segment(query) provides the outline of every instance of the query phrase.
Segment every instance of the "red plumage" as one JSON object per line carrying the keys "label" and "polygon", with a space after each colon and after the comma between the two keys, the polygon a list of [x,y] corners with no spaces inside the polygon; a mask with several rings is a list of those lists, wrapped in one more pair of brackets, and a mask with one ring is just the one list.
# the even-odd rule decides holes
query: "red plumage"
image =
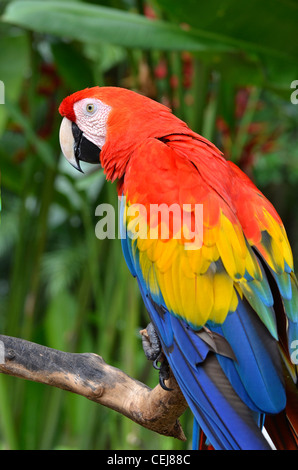
{"label": "red plumage", "polygon": [[[297,314],[294,310],[297,291],[292,255],[282,222],[272,205],[240,169],[225,159],[219,150],[210,142],[190,129],[165,106],[128,90],[110,87],[104,88],[95,87],[78,92],[65,99],[59,109],[61,114],[80,126],[74,111],[74,103],[86,98],[95,98],[111,108],[106,123],[105,141],[100,153],[100,161],[107,178],[112,181],[118,180],[118,193],[126,197],[126,208],[131,204],[141,204],[147,207],[152,204],[203,205],[203,245],[192,253],[187,252],[185,238],[175,241],[172,232],[164,243],[154,240],[133,242],[126,236],[127,244],[124,248],[124,254],[131,270],[138,279],[145,304],[152,320],[160,326],[159,334],[167,358],[198,420],[208,433],[213,447],[243,448],[256,440],[261,444],[263,437],[255,435],[255,422],[245,421],[240,396],[247,406],[264,413],[278,413],[284,406],[284,389],[280,379],[280,365],[272,348],[273,341],[279,338],[281,347],[285,344],[287,325],[291,325],[293,336],[297,331]],[[211,376],[211,385],[204,375],[205,362],[200,363],[196,333],[206,326],[210,334],[220,332],[223,341],[234,344],[233,355],[225,353],[221,359],[227,368],[233,361],[233,369],[222,380],[215,392],[213,386],[224,373],[218,368],[216,377]],[[289,398],[285,430],[290,432],[282,431],[287,446],[295,446],[296,421],[293,401]],[[268,418],[267,423],[277,447],[283,445],[276,431],[279,422],[285,423],[280,415],[275,421]],[[241,427],[244,423],[247,429],[239,437],[234,411]],[[200,395],[202,382],[207,384],[204,396]],[[188,383],[184,382],[184,372],[188,373]],[[224,404],[218,413],[218,400]],[[234,418],[229,419],[230,407]],[[248,443],[246,431],[251,432]],[[214,423],[220,430],[217,436]],[[128,233],[129,221],[124,228]],[[275,382],[272,389],[267,383]],[[256,391],[255,379],[260,387]],[[206,404],[205,396],[211,399]],[[283,355],[290,357],[286,350]],[[221,441],[222,432],[226,437]],[[201,446],[205,445],[202,437]]]}

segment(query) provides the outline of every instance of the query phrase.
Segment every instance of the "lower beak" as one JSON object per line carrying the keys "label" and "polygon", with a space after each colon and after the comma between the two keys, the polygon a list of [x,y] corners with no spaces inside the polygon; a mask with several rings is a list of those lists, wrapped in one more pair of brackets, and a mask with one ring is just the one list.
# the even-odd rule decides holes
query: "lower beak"
{"label": "lower beak", "polygon": [[99,164],[100,162],[99,157],[101,149],[91,142],[85,137],[83,133],[75,123],[64,117],[61,124],[60,128],[59,137],[61,149],[65,157],[69,162],[72,166],[81,172],[83,172],[80,165],[80,161],[84,161],[90,163],[94,163]]}

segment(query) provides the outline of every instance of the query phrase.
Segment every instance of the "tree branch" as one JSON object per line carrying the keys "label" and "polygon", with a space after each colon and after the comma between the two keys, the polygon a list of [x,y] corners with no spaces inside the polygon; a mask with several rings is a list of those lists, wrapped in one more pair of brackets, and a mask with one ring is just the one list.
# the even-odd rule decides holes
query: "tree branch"
{"label": "tree branch", "polygon": [[78,394],[118,412],[144,427],[163,435],[174,437],[181,440],[186,440],[184,433],[178,419],[188,406],[173,376],[167,381],[167,385],[172,391],[165,391],[159,384],[153,389],[130,377],[120,370],[105,363],[101,356],[91,353],[68,353],[50,348],[21,339],[8,336],[0,335],[0,373],[10,375],[60,388]]}

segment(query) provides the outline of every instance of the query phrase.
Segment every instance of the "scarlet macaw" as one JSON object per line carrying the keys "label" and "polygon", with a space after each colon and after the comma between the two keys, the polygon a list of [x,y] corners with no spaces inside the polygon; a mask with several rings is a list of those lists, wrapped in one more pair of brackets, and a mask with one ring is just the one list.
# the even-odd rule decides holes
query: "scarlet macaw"
{"label": "scarlet macaw", "polygon": [[[287,397],[285,381],[290,372],[296,382],[296,372],[289,359],[298,338],[298,293],[291,250],[283,224],[273,206],[238,167],[226,159],[213,144],[193,131],[166,107],[148,98],[129,90],[111,87],[95,87],[79,91],[65,98],[58,109],[63,118],[60,130],[60,140],[63,153],[73,166],[81,171],[80,160],[102,165],[108,181],[118,180],[118,193],[122,200],[121,216],[123,253],[132,275],[136,277],[143,299],[169,365],[194,415],[197,430],[204,433],[214,449],[266,449],[270,447],[261,431],[265,416],[278,415],[278,424],[269,417],[268,425],[277,446],[281,445],[275,430],[283,423],[282,433],[286,448],[297,448],[297,435],[294,429],[298,414],[285,417],[285,408],[293,405]],[[166,225],[155,212],[149,228],[148,214],[152,205],[179,209],[178,214],[172,211]],[[136,218],[129,214],[129,208],[134,205],[147,209]],[[201,224],[195,218],[197,204],[203,204]],[[179,238],[175,230],[177,220],[184,223]],[[279,348],[288,367],[285,373],[281,364]],[[162,237],[161,228],[168,228],[167,236]]]}

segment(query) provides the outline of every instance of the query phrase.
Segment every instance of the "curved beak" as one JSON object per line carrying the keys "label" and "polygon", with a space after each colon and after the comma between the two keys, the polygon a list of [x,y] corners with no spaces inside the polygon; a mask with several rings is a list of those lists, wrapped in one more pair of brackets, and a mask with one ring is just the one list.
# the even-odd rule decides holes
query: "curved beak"
{"label": "curved beak", "polygon": [[75,123],[64,117],[61,124],[59,134],[59,138],[61,149],[65,157],[73,167],[77,169],[78,171],[83,172],[80,165],[80,161],[85,161],[89,163],[94,163],[99,164],[100,162],[99,157],[101,149],[87,139],[83,134],[83,133]]}

